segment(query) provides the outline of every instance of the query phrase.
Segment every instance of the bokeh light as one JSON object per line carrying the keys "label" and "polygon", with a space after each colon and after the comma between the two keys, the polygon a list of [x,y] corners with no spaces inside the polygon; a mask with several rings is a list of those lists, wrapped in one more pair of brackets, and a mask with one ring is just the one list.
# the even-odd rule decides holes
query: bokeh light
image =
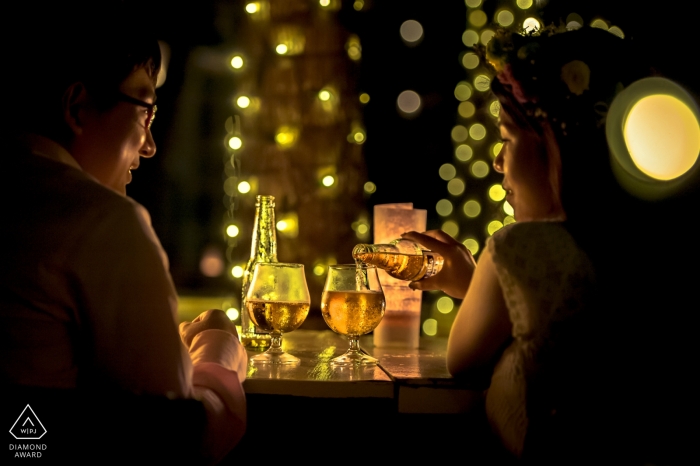
{"label": "bokeh light", "polygon": [[422,325],[422,329],[424,334],[428,336],[435,336],[437,333],[438,324],[437,320],[433,319],[434,318],[429,318],[424,321]]}
{"label": "bokeh light", "polygon": [[455,166],[449,163],[444,163],[439,169],[439,176],[444,180],[448,181],[455,177],[456,175],[456,170]]}
{"label": "bokeh light", "polygon": [[332,95],[330,91],[326,89],[322,89],[318,94],[318,98],[322,101],[329,101],[332,97]]}
{"label": "bokeh light", "polygon": [[361,59],[362,53],[362,49],[359,37],[355,34],[351,34],[348,39],[345,46],[348,56],[351,60],[356,61]]}
{"label": "bokeh light", "polygon": [[493,116],[497,118],[499,117],[500,113],[501,106],[499,100],[495,100],[490,103],[489,108],[489,113]]}
{"label": "bokeh light", "polygon": [[229,139],[228,144],[231,149],[236,150],[240,149],[242,146],[242,142],[241,138],[237,136],[234,136]]}
{"label": "bokeh light", "polygon": [[463,207],[463,211],[466,216],[470,218],[474,218],[478,216],[481,212],[481,206],[479,202],[475,200],[469,200],[464,203]]}
{"label": "bokeh light", "polygon": [[490,166],[486,162],[478,160],[473,163],[470,168],[473,176],[477,178],[484,178],[489,174],[490,170]]}
{"label": "bokeh light", "polygon": [[237,189],[239,193],[245,194],[251,191],[251,186],[249,182],[245,181],[241,181],[237,186]]}
{"label": "bokeh light", "polygon": [[473,149],[469,145],[465,144],[461,144],[456,147],[455,152],[455,156],[459,161],[464,162],[468,161],[472,158],[473,154]]}
{"label": "bokeh light", "polygon": [[238,278],[242,277],[244,270],[242,266],[236,265],[237,266],[233,266],[231,270],[231,274],[234,278]]}
{"label": "bokeh light", "polygon": [[484,138],[486,135],[486,128],[480,123],[476,123],[469,127],[469,135],[472,139],[476,140],[480,140]]}
{"label": "bokeh light", "polygon": [[475,113],[476,109],[475,105],[471,102],[467,101],[468,102],[461,102],[458,107],[458,111],[459,115],[463,118],[468,118],[472,117]]}
{"label": "bokeh light", "polygon": [[497,231],[503,227],[503,223],[502,222],[497,220],[492,220],[494,221],[489,222],[487,226],[487,234],[492,235]]}
{"label": "bokeh light", "polygon": [[479,56],[472,52],[466,52],[462,57],[462,64],[465,68],[470,70],[474,69],[479,66],[480,61]]}
{"label": "bokeh light", "polygon": [[236,103],[239,108],[247,108],[249,107],[251,102],[249,97],[245,96],[241,96],[236,99]]}
{"label": "bokeh light", "polygon": [[495,35],[495,31],[490,29],[485,29],[481,32],[480,36],[480,40],[481,44],[485,45],[489,44],[488,43],[492,38]]}
{"label": "bokeh light", "polygon": [[479,244],[477,240],[473,238],[466,238],[462,243],[464,244],[466,248],[470,251],[473,256],[476,256],[480,248]]}
{"label": "bokeh light", "polygon": [[400,93],[397,99],[397,106],[401,114],[405,116],[410,116],[414,115],[418,113],[421,107],[421,99],[419,95],[415,91],[407,90]]}
{"label": "bokeh light", "polygon": [[437,202],[436,207],[436,212],[441,216],[448,216],[452,213],[453,209],[453,205],[451,201],[447,199],[442,199]]}
{"label": "bokeh light", "polygon": [[462,41],[465,46],[470,47],[472,47],[479,42],[479,35],[476,31],[469,29],[464,32],[462,36]]}
{"label": "bokeh light", "polygon": [[613,26],[609,28],[608,31],[609,32],[619,37],[624,39],[625,36],[623,32],[620,28],[616,26]]}
{"label": "bokeh light", "polygon": [[598,18],[593,20],[590,24],[591,27],[598,28],[605,30],[606,30],[610,29],[606,21],[602,19]]}
{"label": "bokeh light", "polygon": [[447,296],[443,296],[438,299],[436,303],[436,308],[440,313],[447,314],[451,312],[454,308],[454,302],[452,298]]}
{"label": "bokeh light", "polygon": [[469,131],[465,126],[461,125],[457,125],[452,128],[451,135],[452,139],[456,142],[463,142],[467,140],[469,136]]}
{"label": "bokeh light", "polygon": [[400,27],[400,35],[404,42],[408,45],[415,45],[421,41],[424,33],[422,25],[418,21],[414,20],[407,20],[402,23]]}
{"label": "bokeh light", "polygon": [[441,230],[442,230],[449,235],[453,237],[456,237],[459,233],[459,226],[455,221],[451,220],[446,220],[441,226]]}
{"label": "bokeh light", "polygon": [[491,148],[490,153],[493,158],[497,157],[501,150],[502,150],[503,144],[502,142],[497,142],[493,144]]}
{"label": "bokeh light", "polygon": [[479,74],[481,75],[477,75],[474,79],[474,85],[475,89],[480,90],[478,91],[484,92],[488,91],[490,88],[490,78],[483,74]]}
{"label": "bokeh light", "polygon": [[225,265],[222,253],[217,247],[207,247],[200,258],[199,267],[201,274],[207,277],[218,277],[223,273]]}
{"label": "bokeh light", "polygon": [[489,194],[490,199],[494,201],[501,201],[505,198],[506,194],[506,192],[502,187],[500,184],[495,184],[490,187],[488,192]]}
{"label": "bokeh light", "polygon": [[299,130],[297,127],[284,125],[284,126],[279,127],[275,136],[275,140],[277,144],[280,148],[285,149],[293,147],[296,143],[299,137]]}
{"label": "bokeh light", "polygon": [[232,57],[230,63],[233,69],[240,69],[243,67],[244,63],[243,57],[239,55]]}
{"label": "bokeh light", "polygon": [[237,320],[240,316],[240,314],[239,310],[233,307],[230,307],[225,311],[228,318],[233,321]]}
{"label": "bokeh light", "polygon": [[471,97],[472,93],[471,87],[468,83],[464,82],[459,82],[455,88],[454,93],[455,98],[460,101],[466,101]]}
{"label": "bokeh light", "polygon": [[504,27],[508,27],[513,23],[515,18],[513,14],[510,10],[504,9],[499,11],[496,15],[496,20],[498,24]]}
{"label": "bokeh light", "polygon": [[488,19],[486,13],[482,10],[472,10],[468,15],[468,19],[469,23],[477,28],[483,27],[486,23]]}
{"label": "bokeh light", "polygon": [[529,32],[539,31],[541,28],[541,24],[539,20],[533,17],[528,17],[523,21],[523,25],[522,29],[526,32],[531,33]]}
{"label": "bokeh light", "polygon": [[514,216],[514,210],[511,204],[507,201],[506,200],[503,204],[503,210],[506,215],[510,216]]}
{"label": "bokeh light", "polygon": [[454,178],[448,182],[447,187],[448,192],[452,195],[456,196],[460,195],[464,192],[466,187],[465,183],[462,179],[458,178]]}

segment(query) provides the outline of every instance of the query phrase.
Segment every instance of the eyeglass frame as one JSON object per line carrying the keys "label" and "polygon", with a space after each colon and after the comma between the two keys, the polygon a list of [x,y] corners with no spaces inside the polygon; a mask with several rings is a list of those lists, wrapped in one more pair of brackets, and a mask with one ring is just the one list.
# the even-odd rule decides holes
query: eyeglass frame
{"label": "eyeglass frame", "polygon": [[146,108],[148,112],[147,120],[145,127],[150,131],[151,126],[156,115],[157,109],[157,105],[148,103],[144,101],[130,96],[120,91],[117,91],[116,96],[117,100]]}

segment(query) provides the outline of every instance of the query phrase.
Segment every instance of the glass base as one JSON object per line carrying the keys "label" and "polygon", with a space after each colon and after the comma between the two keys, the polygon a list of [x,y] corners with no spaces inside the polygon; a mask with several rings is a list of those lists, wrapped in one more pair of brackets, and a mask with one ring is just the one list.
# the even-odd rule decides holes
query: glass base
{"label": "glass base", "polygon": [[279,351],[275,351],[271,348],[265,352],[254,357],[250,358],[250,362],[254,364],[274,364],[278,365],[289,364],[298,364],[300,361],[300,359],[292,355],[280,350]]}
{"label": "glass base", "polygon": [[240,340],[244,347],[248,349],[257,350],[264,350],[270,347],[271,343],[271,338],[269,334],[242,333],[240,337]]}
{"label": "glass base", "polygon": [[374,365],[378,363],[378,359],[372,357],[366,354],[359,351],[354,351],[350,350],[342,355],[335,358],[330,361],[330,366],[339,366],[343,367],[352,366],[357,366]]}

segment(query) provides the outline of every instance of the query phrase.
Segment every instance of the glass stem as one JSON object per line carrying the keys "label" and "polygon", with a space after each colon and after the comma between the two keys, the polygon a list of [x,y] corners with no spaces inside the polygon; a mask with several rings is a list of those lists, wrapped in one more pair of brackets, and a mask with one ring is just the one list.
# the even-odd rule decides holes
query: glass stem
{"label": "glass stem", "polygon": [[359,339],[360,338],[356,336],[352,336],[348,338],[350,342],[349,352],[358,353],[360,352]]}
{"label": "glass stem", "polygon": [[271,339],[271,344],[269,350],[270,352],[281,353],[282,351],[281,346],[282,334],[277,332],[272,332],[270,333]]}

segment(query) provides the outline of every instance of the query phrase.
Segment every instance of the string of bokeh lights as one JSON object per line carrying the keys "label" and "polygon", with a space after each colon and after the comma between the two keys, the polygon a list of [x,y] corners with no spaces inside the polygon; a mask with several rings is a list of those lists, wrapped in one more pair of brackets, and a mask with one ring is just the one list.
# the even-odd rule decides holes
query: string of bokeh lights
{"label": "string of bokeh lights", "polygon": [[[495,11],[491,20],[482,8],[484,0],[464,0],[467,7],[467,24],[462,36],[462,43],[466,48],[458,58],[465,71],[465,77],[455,85],[454,96],[457,102],[457,121],[450,134],[454,149],[454,161],[440,166],[438,176],[445,182],[448,196],[438,201],[434,209],[442,220],[441,229],[463,243],[476,258],[483,245],[485,239],[504,226],[515,221],[512,207],[506,200],[500,177],[492,171],[492,163],[502,146],[498,134],[489,128],[495,128],[494,121],[498,116],[500,105],[495,99],[487,97],[490,86],[490,79],[473,48],[478,43],[486,45],[495,33],[495,26],[524,31],[540,30],[543,21],[532,11],[534,6],[533,0],[515,0],[503,3]],[[435,300],[433,308],[422,324],[422,332],[428,336],[445,336],[449,333],[459,301],[447,296],[441,296]],[[589,25],[605,29],[614,34],[625,37],[620,27],[610,25],[602,18],[593,18]],[[581,27],[585,22],[578,13],[570,13],[566,19],[566,28],[573,29]]]}

